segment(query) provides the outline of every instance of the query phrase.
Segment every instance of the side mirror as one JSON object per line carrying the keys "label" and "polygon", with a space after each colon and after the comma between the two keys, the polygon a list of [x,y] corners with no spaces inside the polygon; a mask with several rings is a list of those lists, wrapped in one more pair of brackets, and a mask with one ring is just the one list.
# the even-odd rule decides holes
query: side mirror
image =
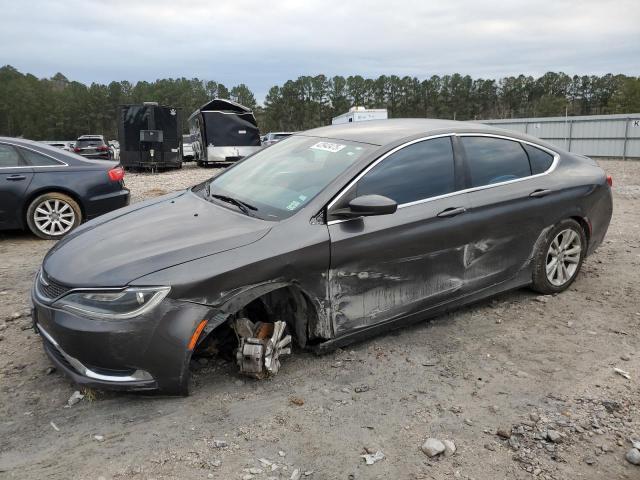
{"label": "side mirror", "polygon": [[379,195],[363,195],[351,200],[348,207],[334,211],[333,214],[348,218],[354,218],[364,216],[372,216],[392,214],[396,212],[397,208],[397,202],[387,197]]}

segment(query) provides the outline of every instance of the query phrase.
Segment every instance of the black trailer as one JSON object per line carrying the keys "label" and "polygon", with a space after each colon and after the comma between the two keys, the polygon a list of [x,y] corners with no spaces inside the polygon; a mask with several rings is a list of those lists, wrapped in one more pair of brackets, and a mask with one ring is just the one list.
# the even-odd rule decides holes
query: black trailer
{"label": "black trailer", "polygon": [[120,162],[127,169],[147,169],[156,170],[182,167],[182,157],[180,152],[181,136],[181,117],[179,108],[161,105],[155,102],[146,102],[142,104],[120,105],[119,119]]}
{"label": "black trailer", "polygon": [[192,113],[188,120],[189,128],[195,159],[201,167],[210,164],[234,162],[260,149],[261,145],[260,135],[254,113],[248,108],[230,100],[215,98]]}

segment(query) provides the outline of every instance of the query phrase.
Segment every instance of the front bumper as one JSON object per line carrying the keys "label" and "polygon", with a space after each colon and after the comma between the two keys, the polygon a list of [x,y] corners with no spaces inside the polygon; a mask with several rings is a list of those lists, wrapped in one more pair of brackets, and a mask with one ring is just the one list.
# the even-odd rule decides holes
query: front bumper
{"label": "front bumper", "polygon": [[188,348],[189,341],[198,324],[209,312],[208,308],[200,305],[166,299],[149,312],[128,320],[99,320],[81,317],[53,307],[38,296],[34,289],[32,293],[34,325],[41,335],[46,352],[56,366],[76,383],[99,389],[122,390],[158,390],[167,394],[182,395],[188,393],[189,361],[192,353]]}

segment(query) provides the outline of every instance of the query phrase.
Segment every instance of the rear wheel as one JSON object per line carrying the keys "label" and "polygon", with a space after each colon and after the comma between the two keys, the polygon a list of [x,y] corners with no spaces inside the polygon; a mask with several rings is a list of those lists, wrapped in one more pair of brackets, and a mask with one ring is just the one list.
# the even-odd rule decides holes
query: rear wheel
{"label": "rear wheel", "polygon": [[551,230],[537,252],[534,261],[534,269],[532,286],[534,290],[544,294],[558,293],[568,288],[575,279],[581,267],[586,251],[587,246],[586,235],[580,224],[574,220],[568,219],[562,221]]}
{"label": "rear wheel", "polygon": [[61,238],[81,223],[82,219],[82,212],[77,202],[67,195],[56,192],[51,192],[39,196],[32,201],[27,210],[26,219],[29,229],[37,236],[43,239],[55,240]]}

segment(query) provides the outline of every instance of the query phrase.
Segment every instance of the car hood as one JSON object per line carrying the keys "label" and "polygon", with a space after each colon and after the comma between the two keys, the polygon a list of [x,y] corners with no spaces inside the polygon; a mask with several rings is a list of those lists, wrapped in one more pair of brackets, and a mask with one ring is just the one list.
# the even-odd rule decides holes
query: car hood
{"label": "car hood", "polygon": [[188,191],[181,194],[174,194],[121,209],[87,223],[58,243],[47,255],[43,263],[43,268],[51,280],[72,287],[108,287],[123,286],[142,276],[182,263],[247,245],[258,240],[268,233],[272,224],[206,201],[192,192]]}

